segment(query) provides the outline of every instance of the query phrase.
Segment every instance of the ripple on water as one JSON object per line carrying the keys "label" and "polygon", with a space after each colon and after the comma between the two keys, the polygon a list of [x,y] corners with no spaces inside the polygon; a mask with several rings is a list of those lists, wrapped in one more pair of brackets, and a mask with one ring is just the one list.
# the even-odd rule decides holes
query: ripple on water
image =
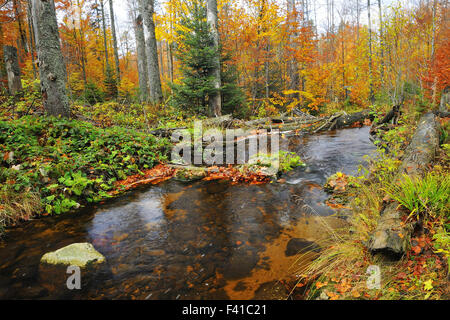
{"label": "ripple on water", "polygon": [[[289,139],[287,147],[304,158],[309,166],[295,170],[284,177],[287,183],[252,186],[231,184],[223,181],[203,182],[187,185],[171,181],[149,189],[133,192],[99,207],[86,208],[78,213],[34,221],[7,232],[5,242],[0,245],[0,298],[13,298],[142,299],[221,299],[284,298],[287,292],[279,286],[279,280],[293,273],[298,264],[307,263],[310,257],[297,262],[297,257],[285,254],[289,241],[296,238],[306,241],[316,241],[326,236],[324,225],[340,227],[346,222],[331,215],[333,211],[323,203],[327,196],[320,187],[331,173],[342,171],[349,174],[355,173],[364,155],[371,153],[374,148],[368,138],[368,128],[351,129],[309,137],[294,137]],[[38,269],[39,259],[45,253],[75,242],[90,242],[106,257],[107,262],[97,277],[80,292],[70,292],[62,285],[60,291],[50,292],[40,285]]]}

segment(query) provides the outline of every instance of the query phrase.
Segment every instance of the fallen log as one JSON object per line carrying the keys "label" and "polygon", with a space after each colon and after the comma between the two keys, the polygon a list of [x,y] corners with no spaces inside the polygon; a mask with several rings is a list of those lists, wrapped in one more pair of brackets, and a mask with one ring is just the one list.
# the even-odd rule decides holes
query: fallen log
{"label": "fallen log", "polygon": [[384,124],[388,124],[392,122],[392,124],[398,124],[398,120],[400,115],[400,111],[401,105],[396,105],[389,111],[381,121],[376,124],[379,126]]}
{"label": "fallen log", "polygon": [[[409,242],[413,227],[409,224],[405,225],[402,222],[402,213],[399,211],[400,205],[397,201],[392,201],[384,207],[381,212],[377,227],[370,237],[368,244],[369,250],[374,254],[380,254],[384,257],[398,259],[403,256],[409,247]],[[426,113],[420,120],[416,131],[409,146],[406,151],[395,181],[401,181],[405,173],[410,177],[421,177],[425,172],[428,164],[432,163],[439,145],[439,123],[433,113]]]}
{"label": "fallen log", "polygon": [[226,126],[232,123],[233,119],[231,114],[224,116],[206,119],[202,121],[202,125],[207,126]]}
{"label": "fallen log", "polygon": [[314,130],[314,134],[322,131],[328,131],[350,127],[354,125],[359,122],[359,123],[363,123],[367,119],[372,119],[371,113],[371,109],[367,109],[360,112],[349,114],[342,112],[335,114],[328,118],[325,118],[326,122],[318,128]]}
{"label": "fallen log", "polygon": [[188,128],[186,127],[181,127],[179,128],[163,128],[150,131],[150,135],[151,134],[158,137],[168,138],[171,137],[174,132],[178,130],[184,130]]}

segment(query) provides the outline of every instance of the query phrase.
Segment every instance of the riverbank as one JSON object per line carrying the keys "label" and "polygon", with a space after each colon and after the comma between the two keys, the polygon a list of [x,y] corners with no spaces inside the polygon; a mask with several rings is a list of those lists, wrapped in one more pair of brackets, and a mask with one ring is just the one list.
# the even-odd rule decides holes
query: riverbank
{"label": "riverbank", "polygon": [[85,204],[98,202],[111,197],[110,192],[116,188],[116,182],[150,169],[162,161],[166,160],[170,145],[167,139],[159,138],[135,130],[118,127],[100,128],[83,121],[31,116],[26,116],[19,119],[0,122],[0,154],[1,158],[0,177],[0,229],[40,215],[61,214],[76,209]]}
{"label": "riverbank", "polygon": [[[272,178],[276,178],[277,171],[265,173],[261,172],[272,165],[269,158],[256,159],[253,165],[221,167],[214,166],[197,168],[167,166],[173,145],[168,138],[157,137],[140,129],[125,128],[120,126],[101,127],[86,121],[30,116],[0,122],[0,236],[4,228],[41,216],[57,215],[76,210],[85,205],[100,202],[145,184],[157,184],[173,177],[184,182],[194,181],[198,178],[208,180],[227,180],[249,184],[268,183]],[[297,155],[281,151],[277,163],[280,172],[288,171],[303,164]]]}
{"label": "riverbank", "polygon": [[[278,182],[260,184],[238,183],[221,179],[186,182],[173,178],[157,185],[141,187],[104,202],[65,214],[37,219],[8,230],[0,244],[0,299],[239,299],[285,299],[289,293],[289,282],[280,285],[279,280],[288,278],[296,259],[295,252],[321,238],[327,226],[345,226],[345,219],[332,216],[333,210],[324,203],[328,196],[321,188],[329,173],[343,168],[346,174],[355,174],[364,156],[376,150],[368,138],[369,128],[363,127],[303,136],[285,137],[290,151],[300,155],[306,164],[282,175]],[[72,244],[88,242],[106,258],[107,263],[102,267],[103,273],[81,292],[55,291],[42,289],[38,271],[40,260],[44,254]]]}
{"label": "riverbank", "polygon": [[[448,283],[450,258],[450,223],[448,194],[450,190],[450,159],[448,134],[449,130],[449,118],[441,119],[441,140],[437,157],[430,165],[423,179],[406,179],[396,184],[394,178],[401,164],[401,160],[416,128],[419,115],[410,110],[399,125],[394,127],[383,136],[383,141],[377,141],[381,146],[380,154],[375,158],[371,159],[369,169],[359,178],[347,176],[339,173],[329,179],[327,186],[333,195],[331,201],[337,206],[350,208],[353,212],[347,228],[333,231],[322,244],[325,249],[315,261],[305,269],[298,272],[303,274],[295,289],[304,291],[307,299],[335,300],[340,299],[380,299],[387,300],[410,299],[448,299],[450,295]],[[402,225],[411,224],[414,228],[406,254],[399,260],[389,260],[379,255],[373,255],[368,248],[370,237],[376,228],[382,210],[393,199],[399,201],[403,216]]]}

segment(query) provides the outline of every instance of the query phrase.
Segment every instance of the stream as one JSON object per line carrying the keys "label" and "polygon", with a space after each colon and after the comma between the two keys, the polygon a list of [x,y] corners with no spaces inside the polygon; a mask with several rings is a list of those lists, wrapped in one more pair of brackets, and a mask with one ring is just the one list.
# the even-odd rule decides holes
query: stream
{"label": "stream", "polygon": [[[302,137],[294,136],[284,140],[285,147],[299,154],[308,166],[304,168],[298,168],[283,176],[285,183],[274,183],[262,185],[233,185],[226,181],[204,181],[188,184],[171,181],[134,191],[100,205],[85,208],[75,213],[35,220],[9,230],[0,244],[0,299],[258,299],[286,299],[288,291],[279,281],[291,277],[301,261],[286,248],[293,239],[317,241],[326,236],[328,227],[335,228],[345,226],[345,220],[335,215],[333,210],[326,205],[327,194],[321,188],[327,177],[339,171],[349,174],[356,174],[364,156],[372,153],[376,149],[369,140],[369,126]],[[89,242],[106,257],[107,261],[93,280],[81,290],[69,291],[62,283],[63,290],[50,291],[41,285],[39,275],[39,261],[43,254],[77,242]]]}

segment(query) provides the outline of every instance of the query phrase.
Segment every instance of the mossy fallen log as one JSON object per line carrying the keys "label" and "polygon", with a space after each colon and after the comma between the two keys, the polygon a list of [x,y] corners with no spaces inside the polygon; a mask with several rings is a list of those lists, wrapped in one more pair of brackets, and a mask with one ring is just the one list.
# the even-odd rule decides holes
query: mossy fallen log
{"label": "mossy fallen log", "polygon": [[[400,205],[397,201],[392,201],[383,207],[377,226],[370,238],[368,244],[369,250],[374,254],[381,254],[381,256],[397,259],[403,256],[409,247],[410,236],[413,228],[410,224],[404,224],[402,221],[402,213],[399,209]],[[433,113],[428,113],[419,120],[418,127],[414,135],[410,144],[406,150],[397,176],[394,183],[402,180],[405,174],[410,177],[422,177],[426,171],[428,165],[433,161],[439,145],[439,123]]]}

